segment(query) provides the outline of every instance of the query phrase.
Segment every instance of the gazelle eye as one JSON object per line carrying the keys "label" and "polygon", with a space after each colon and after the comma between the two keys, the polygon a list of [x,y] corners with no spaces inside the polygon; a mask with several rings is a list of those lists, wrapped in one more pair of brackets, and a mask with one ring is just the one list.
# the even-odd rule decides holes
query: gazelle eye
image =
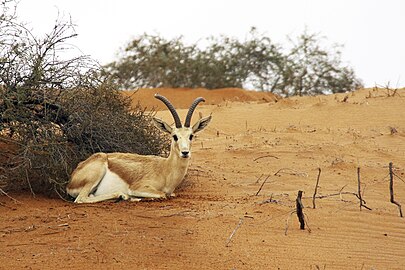
{"label": "gazelle eye", "polygon": [[192,133],[189,137],[190,141],[193,139],[194,135]]}
{"label": "gazelle eye", "polygon": [[177,143],[178,139],[177,135],[173,135],[174,142],[175,140]]}

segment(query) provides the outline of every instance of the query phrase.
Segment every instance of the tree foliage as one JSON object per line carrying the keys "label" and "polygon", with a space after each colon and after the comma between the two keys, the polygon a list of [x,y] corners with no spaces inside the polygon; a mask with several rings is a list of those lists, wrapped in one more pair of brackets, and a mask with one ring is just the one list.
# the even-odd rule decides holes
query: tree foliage
{"label": "tree foliage", "polygon": [[57,20],[51,31],[42,37],[38,37],[29,29],[18,21],[14,8],[10,8],[10,0],[2,3],[3,14],[0,18],[0,141],[1,147],[0,152],[0,188],[13,189],[29,188],[34,192],[44,192],[53,191],[64,192],[64,187],[77,163],[97,151],[109,152],[118,151],[145,154],[161,154],[168,150],[168,142],[151,123],[151,114],[138,107],[131,110],[129,106],[130,102],[121,95],[108,77],[102,75],[101,67],[86,56],[69,57],[64,53],[71,48],[67,41],[76,36],[73,26],[70,21]]}
{"label": "tree foliage", "polygon": [[225,36],[217,38],[211,37],[206,40],[208,44],[202,48],[197,44],[186,45],[181,37],[169,40],[159,36],[144,34],[136,38],[122,51],[118,60],[107,65],[106,70],[113,75],[122,89],[141,87],[187,87],[191,88],[202,87],[211,89],[229,87],[252,88],[264,91],[268,91],[285,96],[296,95],[308,95],[351,91],[361,86],[361,81],[357,79],[352,68],[344,65],[341,60],[341,52],[337,46],[327,49],[321,48],[319,36],[305,32],[297,38],[296,44],[291,40],[292,48],[288,51],[271,41],[269,37],[258,33],[253,27],[244,41]]}
{"label": "tree foliage", "polygon": [[315,34],[309,34],[305,32],[297,38],[295,42],[291,41],[293,46],[286,56],[285,64],[282,70],[282,77],[287,79],[281,82],[277,87],[284,95],[310,95],[332,93],[337,93],[351,91],[362,86],[361,81],[356,77],[353,69],[347,66],[342,66],[341,53],[337,45],[330,49],[323,48],[320,44],[322,38]]}

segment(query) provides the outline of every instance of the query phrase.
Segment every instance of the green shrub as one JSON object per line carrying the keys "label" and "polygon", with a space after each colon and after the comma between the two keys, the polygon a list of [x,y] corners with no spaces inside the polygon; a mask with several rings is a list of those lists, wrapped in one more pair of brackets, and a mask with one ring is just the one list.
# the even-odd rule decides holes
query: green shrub
{"label": "green shrub", "polygon": [[291,39],[292,47],[288,52],[280,46],[272,42],[270,38],[258,33],[253,27],[244,41],[224,36],[217,38],[211,37],[207,39],[207,45],[203,48],[197,44],[185,45],[182,38],[167,40],[159,36],[144,34],[136,38],[126,46],[118,60],[107,65],[106,69],[108,73],[112,74],[120,88],[125,89],[141,87],[186,87],[190,88],[203,87],[211,89],[228,87],[251,88],[264,91],[268,91],[285,96],[296,95],[307,95],[351,91],[361,86],[361,81],[355,77],[353,69],[342,64],[341,53],[336,46],[326,50],[320,46],[320,37],[305,32],[299,36],[295,44]]}

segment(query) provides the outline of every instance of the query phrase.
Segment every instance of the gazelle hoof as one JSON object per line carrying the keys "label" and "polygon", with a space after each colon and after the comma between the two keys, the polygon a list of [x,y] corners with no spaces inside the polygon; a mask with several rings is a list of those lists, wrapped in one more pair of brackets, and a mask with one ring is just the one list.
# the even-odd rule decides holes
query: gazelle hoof
{"label": "gazelle hoof", "polygon": [[129,199],[129,195],[125,194],[121,194],[119,198],[123,200],[128,200]]}

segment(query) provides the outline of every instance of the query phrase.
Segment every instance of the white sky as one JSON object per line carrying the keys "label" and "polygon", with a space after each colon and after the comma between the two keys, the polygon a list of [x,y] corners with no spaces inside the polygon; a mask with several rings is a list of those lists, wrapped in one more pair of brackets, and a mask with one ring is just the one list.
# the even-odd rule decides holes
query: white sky
{"label": "white sky", "polygon": [[29,24],[35,33],[41,34],[50,30],[59,13],[65,18],[71,16],[79,36],[70,42],[79,48],[84,54],[88,54],[101,63],[105,64],[115,60],[117,51],[133,38],[143,33],[158,34],[166,38],[183,36],[186,42],[196,42],[202,38],[223,34],[243,39],[253,25],[257,27],[259,32],[268,35],[275,43],[285,44],[287,35],[294,37],[302,33],[306,26],[310,33],[315,32],[327,37],[329,42],[343,44],[343,59],[349,63],[367,87],[378,85],[385,86],[389,83],[391,87],[405,87],[405,0],[250,0],[246,1],[238,0],[117,0],[113,1],[99,0],[20,0],[18,7],[19,18]]}

